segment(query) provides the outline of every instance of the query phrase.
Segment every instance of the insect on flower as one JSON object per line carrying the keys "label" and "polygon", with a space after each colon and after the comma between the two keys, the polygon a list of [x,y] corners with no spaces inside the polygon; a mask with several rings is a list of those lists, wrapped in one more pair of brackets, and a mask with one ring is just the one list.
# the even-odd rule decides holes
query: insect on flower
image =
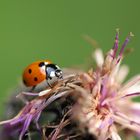
{"label": "insect on flower", "polygon": [[32,90],[44,83],[45,85],[43,86],[48,87],[53,87],[51,86],[59,80],[57,79],[62,79],[63,75],[62,76],[62,71],[57,65],[52,63],[52,62],[48,60],[43,60],[45,61],[38,61],[33,63],[26,67],[23,73],[23,83],[28,87],[32,87]]}

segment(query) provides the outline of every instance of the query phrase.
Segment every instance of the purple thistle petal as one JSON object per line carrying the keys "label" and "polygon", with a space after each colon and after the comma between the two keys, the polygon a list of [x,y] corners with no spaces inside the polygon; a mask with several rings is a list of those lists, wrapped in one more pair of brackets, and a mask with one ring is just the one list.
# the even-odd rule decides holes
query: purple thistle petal
{"label": "purple thistle petal", "polygon": [[20,117],[18,114],[15,118],[1,124],[3,124],[3,131],[2,132],[4,136],[5,134],[5,137],[9,139],[11,136],[13,136],[11,137],[15,136],[21,132],[22,128],[23,125],[25,121],[25,117]]}
{"label": "purple thistle petal", "polygon": [[22,123],[25,119],[25,117],[20,117],[10,122],[10,125],[14,125],[18,123]]}
{"label": "purple thistle petal", "polygon": [[125,40],[123,44],[119,53],[119,56],[123,56],[122,55],[124,51],[124,49],[127,45],[130,40],[131,37],[134,36],[131,32],[130,32],[128,36]]}
{"label": "purple thistle petal", "polygon": [[114,44],[113,49],[114,51],[113,58],[115,58],[118,48],[119,38],[119,29],[116,29],[116,35]]}
{"label": "purple thistle petal", "polygon": [[107,126],[108,126],[112,125],[114,121],[113,118],[110,117],[102,121],[99,127],[99,129],[103,129]]}
{"label": "purple thistle petal", "polygon": [[125,48],[130,40],[131,37],[134,36],[131,32],[130,32],[128,36],[125,40],[120,50],[118,58],[117,63],[119,62],[123,54]]}
{"label": "purple thistle petal", "polygon": [[114,119],[110,117],[110,119],[108,121],[109,125],[112,125],[114,123]]}
{"label": "purple thistle petal", "polygon": [[136,92],[134,93],[126,94],[126,95],[121,98],[123,98],[133,96],[139,96],[140,94],[140,92]]}
{"label": "purple thistle petal", "polygon": [[107,76],[105,79],[104,77],[101,87],[101,96],[100,101],[101,105],[102,103],[105,98],[107,94],[107,88],[106,84],[108,80]]}
{"label": "purple thistle petal", "polygon": [[26,113],[27,115],[30,111],[33,105],[33,103],[29,102],[29,103],[25,105],[25,106],[21,111],[20,117],[21,116],[25,116]]}
{"label": "purple thistle petal", "polygon": [[31,121],[32,121],[32,115],[28,115],[28,116],[25,121],[21,132],[20,135],[19,140],[23,140],[22,139],[29,126]]}
{"label": "purple thistle petal", "polygon": [[[116,115],[120,117],[126,121],[128,121],[129,124],[132,125],[134,124],[140,126],[140,123],[135,121],[131,120],[130,119],[128,116],[123,113],[119,112],[115,112]],[[132,117],[132,119],[133,119],[133,118]]]}
{"label": "purple thistle petal", "polygon": [[130,39],[130,36],[128,36],[125,41],[121,48],[121,49],[119,53],[120,57],[123,53],[124,51],[124,49],[127,45]]}
{"label": "purple thistle petal", "polygon": [[[27,116],[26,115],[26,119],[22,130],[20,136],[20,140],[22,140],[23,135],[24,135],[27,130],[29,126],[31,121],[33,120],[38,121],[39,118],[42,110],[51,103],[57,99],[69,93],[68,91],[64,91],[64,92],[52,95],[45,103],[45,100],[38,100],[38,103],[37,101],[32,103],[32,108],[30,107],[31,109],[30,110],[26,109],[30,112],[26,112],[25,116],[26,114]],[[30,113],[32,113],[32,115],[28,115]],[[28,107],[28,105],[25,106]]]}
{"label": "purple thistle petal", "polygon": [[40,125],[39,127],[38,121],[40,117],[41,113],[41,110],[40,112],[35,119],[35,121],[34,121],[36,125],[36,127],[39,131],[40,129]]}

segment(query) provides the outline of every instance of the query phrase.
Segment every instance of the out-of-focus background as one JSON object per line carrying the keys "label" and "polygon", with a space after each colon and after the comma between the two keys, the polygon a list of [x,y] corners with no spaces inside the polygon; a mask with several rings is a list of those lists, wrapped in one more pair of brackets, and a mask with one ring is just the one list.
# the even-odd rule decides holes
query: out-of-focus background
{"label": "out-of-focus background", "polygon": [[7,101],[8,97],[13,89],[18,85],[21,80],[21,75],[24,68],[29,64],[34,61],[42,59],[49,59],[58,64],[62,67],[69,67],[77,64],[81,64],[86,62],[86,58],[88,58],[93,48],[82,38],[82,35],[86,34],[90,36],[96,40],[103,49],[105,51],[112,47],[114,39],[115,33],[115,28],[120,28],[120,44],[131,30],[135,35],[128,46],[128,48],[134,48],[134,52],[130,54],[125,58],[125,62],[130,66],[131,70],[129,76],[140,72],[139,58],[140,50],[140,17],[139,15],[140,11],[139,4],[140,6],[140,1],[136,0],[131,1],[123,0],[108,0],[104,1],[96,0],[58,0],[54,1],[40,0],[42,1],[34,0],[26,0],[22,1],[16,0],[5,0],[0,2],[0,114],[2,114],[4,105]]}

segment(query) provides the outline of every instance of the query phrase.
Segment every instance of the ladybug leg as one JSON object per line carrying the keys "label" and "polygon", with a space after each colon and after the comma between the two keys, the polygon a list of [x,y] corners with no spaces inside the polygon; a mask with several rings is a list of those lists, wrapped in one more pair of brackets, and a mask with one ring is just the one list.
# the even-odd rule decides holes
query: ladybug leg
{"label": "ladybug leg", "polygon": [[36,87],[37,86],[33,86],[31,89],[31,91],[34,91]]}
{"label": "ladybug leg", "polygon": [[48,80],[47,79],[47,83],[50,88],[52,88],[52,87]]}

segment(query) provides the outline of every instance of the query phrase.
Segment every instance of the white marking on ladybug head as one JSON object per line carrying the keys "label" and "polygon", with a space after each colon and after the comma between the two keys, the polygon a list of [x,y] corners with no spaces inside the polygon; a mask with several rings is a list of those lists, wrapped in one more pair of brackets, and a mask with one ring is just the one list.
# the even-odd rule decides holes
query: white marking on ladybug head
{"label": "white marking on ladybug head", "polygon": [[55,71],[51,71],[50,76],[51,77],[55,77]]}

